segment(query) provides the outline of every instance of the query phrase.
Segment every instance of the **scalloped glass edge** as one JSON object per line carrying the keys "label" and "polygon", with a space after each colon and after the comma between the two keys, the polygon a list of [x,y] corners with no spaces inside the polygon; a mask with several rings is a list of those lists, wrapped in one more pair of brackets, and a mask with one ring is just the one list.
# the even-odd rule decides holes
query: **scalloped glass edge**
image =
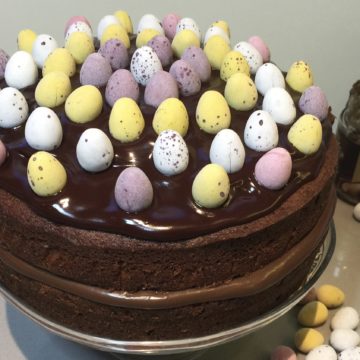
{"label": "scalloped glass edge", "polygon": [[324,241],[317,254],[306,280],[302,286],[289,297],[286,301],[269,311],[252,320],[242,324],[238,327],[201,337],[176,340],[154,341],[125,341],[99,337],[76,331],[45,318],[30,307],[25,303],[14,296],[0,285],[0,292],[8,302],[28,317],[51,332],[64,338],[95,349],[103,351],[128,354],[141,355],[166,355],[197,351],[202,350],[228,342],[235,340],[265,326],[283,315],[295,306],[306,294],[314,285],[326,268],[334,252],[336,241],[336,232],[334,223],[332,219]]}

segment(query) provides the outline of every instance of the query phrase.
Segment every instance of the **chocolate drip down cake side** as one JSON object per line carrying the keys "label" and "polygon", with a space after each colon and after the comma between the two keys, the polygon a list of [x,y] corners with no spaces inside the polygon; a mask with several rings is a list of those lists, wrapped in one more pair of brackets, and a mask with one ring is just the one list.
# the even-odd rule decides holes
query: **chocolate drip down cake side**
{"label": "chocolate drip down cake side", "polygon": [[295,61],[285,74],[271,62],[268,46],[257,36],[230,45],[228,24],[224,20],[213,22],[203,37],[194,19],[167,14],[162,21],[149,14],[142,17],[136,30],[125,10],[101,18],[95,31],[84,16],[76,16],[67,21],[63,45],[50,36],[23,29],[18,35],[18,51],[11,56],[0,50],[0,282],[2,287],[46,318],[72,329],[93,335],[124,340],[159,340],[198,337],[233,328],[270,310],[288,298],[304,281],[327,231],[335,206],[333,181],[337,160],[337,148],[331,128],[333,117],[323,91],[314,82],[310,66],[304,61]]}

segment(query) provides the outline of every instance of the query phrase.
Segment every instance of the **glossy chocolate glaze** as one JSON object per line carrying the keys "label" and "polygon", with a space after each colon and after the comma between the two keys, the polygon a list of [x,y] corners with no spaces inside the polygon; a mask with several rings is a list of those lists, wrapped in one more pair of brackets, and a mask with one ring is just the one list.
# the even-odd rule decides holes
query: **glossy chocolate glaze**
{"label": "glossy chocolate glaze", "polygon": [[[156,109],[144,104],[142,91],[140,105],[146,124],[145,129],[139,140],[129,144],[123,144],[111,137],[107,126],[111,108],[105,104],[101,115],[95,120],[86,124],[74,124],[66,117],[63,106],[54,109],[61,120],[64,132],[63,143],[53,153],[65,167],[68,177],[67,185],[60,193],[47,198],[39,197],[32,192],[27,180],[27,161],[35,151],[28,146],[24,137],[24,124],[15,129],[0,129],[0,137],[8,149],[8,157],[0,169],[0,186],[4,189],[23,200],[38,214],[56,223],[85,229],[98,230],[122,234],[131,237],[156,241],[177,241],[191,238],[256,219],[272,211],[304,184],[317,176],[324,161],[325,152],[331,132],[331,114],[323,123],[323,140],[320,148],[315,155],[307,156],[303,155],[294,150],[287,140],[287,134],[290,126],[278,125],[279,133],[279,145],[290,151],[293,161],[293,171],[289,182],[283,189],[276,191],[268,190],[258,185],[253,174],[256,162],[263,154],[246,148],[246,159],[243,169],[230,176],[231,188],[229,199],[221,208],[208,210],[198,207],[193,201],[191,193],[192,182],[199,170],[209,162],[209,149],[214,136],[202,132],[196,123],[195,114],[198,100],[203,92],[212,89],[223,93],[225,84],[220,78],[218,72],[214,71],[210,81],[202,86],[201,92],[194,96],[180,98],[188,110],[190,124],[188,133],[184,138],[189,149],[190,159],[187,171],[169,178],[157,171],[152,160],[152,149],[157,136],[152,127],[152,120]],[[147,174],[154,188],[154,200],[149,208],[136,214],[129,214],[118,208],[114,198],[114,186],[120,171],[129,166],[138,166]],[[89,127],[101,128],[112,140],[115,156],[111,167],[105,171],[95,174],[88,173],[81,168],[76,159],[76,144],[82,132]],[[261,109],[262,97],[260,96],[255,110],[242,112],[231,110],[231,128],[239,134],[242,140],[246,122],[252,111]],[[34,97],[34,87],[22,91],[29,104],[30,111],[37,107]],[[78,74],[72,80],[73,89],[79,86]],[[292,93],[296,103],[299,94]],[[7,86],[3,81],[0,88]]]}

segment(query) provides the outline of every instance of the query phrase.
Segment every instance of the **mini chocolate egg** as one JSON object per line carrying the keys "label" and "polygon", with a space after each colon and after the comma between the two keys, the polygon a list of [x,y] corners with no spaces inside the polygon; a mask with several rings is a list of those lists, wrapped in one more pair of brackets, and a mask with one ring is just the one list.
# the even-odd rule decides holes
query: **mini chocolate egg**
{"label": "mini chocolate egg", "polygon": [[338,360],[360,360],[360,347],[352,347],[354,348],[347,349],[343,351],[338,354]]}
{"label": "mini chocolate egg", "polygon": [[356,347],[360,342],[360,338],[359,334],[355,331],[350,329],[336,329],[331,332],[329,342],[332,347],[334,347],[335,350],[339,352],[344,351],[344,350]]}
{"label": "mini chocolate egg", "polygon": [[158,71],[162,70],[162,66],[160,61],[154,50],[148,46],[144,46],[137,49],[134,53],[131,60],[130,67],[131,72],[137,82],[144,86],[146,86],[152,76]]}
{"label": "mini chocolate egg", "polygon": [[105,94],[105,98],[107,103],[112,107],[118,99],[126,97],[130,98],[137,102],[139,98],[139,85],[135,80],[132,74],[129,70],[125,69],[120,69],[115,71],[110,78],[106,87]]}
{"label": "mini chocolate egg", "polygon": [[42,78],[39,82],[35,90],[35,99],[37,103],[41,106],[52,108],[56,107],[64,103],[71,92],[71,83],[69,77],[62,72],[51,72]]}
{"label": "mini chocolate egg", "polygon": [[101,18],[98,24],[97,29],[97,37],[100,41],[106,28],[112,25],[120,25],[120,23],[118,19],[115,15],[105,15],[105,16]]}
{"label": "mini chocolate egg", "polygon": [[83,64],[86,58],[92,53],[94,53],[95,49],[93,41],[86,33],[80,32],[73,32],[65,43],[65,48],[68,49],[71,54],[74,58],[77,64]]}
{"label": "mini chocolate egg", "polygon": [[360,221],[360,203],[356,204],[356,205],[353,210],[353,216],[355,220]]}
{"label": "mini chocolate egg", "polygon": [[145,89],[144,96],[144,100],[146,104],[157,108],[165,99],[170,98],[178,98],[179,96],[178,88],[177,83],[173,76],[168,72],[161,70],[153,75],[147,85]]}
{"label": "mini chocolate egg", "polygon": [[322,302],[318,301],[312,301],[302,307],[298,314],[297,319],[300,325],[307,327],[317,327],[323,324],[327,321],[328,317],[328,310]]}
{"label": "mini chocolate egg", "polygon": [[141,211],[149,207],[153,200],[153,187],[148,177],[140,168],[131,166],[125,169],[121,172],[116,182],[114,194],[116,202],[121,209],[127,212],[132,213]]}
{"label": "mini chocolate egg", "polygon": [[303,93],[300,98],[299,103],[299,107],[302,112],[306,114],[310,114],[315,116],[319,118],[320,120],[324,120],[327,116],[329,112],[329,105],[325,94],[320,87],[316,86],[309,86]]}
{"label": "mini chocolate egg", "polygon": [[184,96],[190,96],[195,94],[199,92],[201,88],[201,81],[199,76],[195,70],[193,69],[191,65],[184,60],[181,59],[174,62],[170,68],[169,73],[173,76],[176,81],[180,91],[180,94]]}
{"label": "mini chocolate egg", "polygon": [[9,59],[9,55],[7,55],[7,54],[4,50],[0,49],[0,80],[3,80],[4,78],[5,71],[6,65]]}
{"label": "mini chocolate egg", "polygon": [[137,140],[141,135],[144,129],[145,125],[145,121],[141,112],[140,108],[134,100],[130,98],[121,98],[115,102],[115,103],[110,114],[109,121],[109,129],[111,134],[115,139],[120,141],[124,143],[131,142]]}
{"label": "mini chocolate egg", "polygon": [[187,134],[188,129],[189,125],[189,117],[185,106],[182,101],[176,98],[168,98],[161,103],[155,112],[152,124],[153,128],[158,136],[162,131],[170,129],[176,131],[183,137]]}
{"label": "mini chocolate egg", "polygon": [[58,45],[55,39],[51,36],[47,34],[42,34],[37,36],[33,44],[32,53],[33,58],[36,64],[39,68],[42,68],[45,62],[45,61],[52,51],[53,52],[57,47],[58,49]]}
{"label": "mini chocolate egg", "polygon": [[298,150],[302,153],[307,155],[315,153],[319,148],[321,144],[322,140],[322,128],[321,123],[319,119],[312,115],[303,115],[293,124],[288,133],[288,139],[291,144]]}
{"label": "mini chocolate egg", "polygon": [[289,86],[294,90],[301,93],[305,91],[309,87],[313,85],[313,78],[312,71],[310,67],[306,62],[302,61],[298,61],[293,63],[287,73],[286,77],[286,81]]}
{"label": "mini chocolate egg", "polygon": [[31,54],[32,54],[33,45],[37,37],[37,34],[33,31],[29,29],[24,29],[19,32],[17,39],[18,50],[23,51],[25,51]]}
{"label": "mini chocolate egg", "polygon": [[279,87],[271,87],[266,93],[264,97],[262,106],[263,110],[269,112],[275,121],[280,124],[286,125],[290,125],[295,120],[296,116],[296,108],[293,100],[289,93],[283,88]]}
{"label": "mini chocolate egg", "polygon": [[104,170],[108,168],[111,164],[114,156],[114,152],[112,144],[108,136],[101,130],[97,128],[89,128],[82,133],[77,144],[76,149],[76,153],[77,159],[81,167],[86,171],[96,173]]}
{"label": "mini chocolate egg", "polygon": [[0,138],[0,166],[3,166],[1,165],[5,162],[7,155],[7,150],[5,145],[1,140]]}
{"label": "mini chocolate egg", "polygon": [[157,30],[153,29],[145,29],[138,33],[138,34],[136,38],[136,47],[138,48],[147,45],[148,42],[152,39],[160,34]]}
{"label": "mini chocolate egg", "polygon": [[213,140],[211,144],[210,151],[210,161],[220,165],[224,168],[227,173],[234,173],[240,170],[243,166],[245,159],[245,150],[241,140],[238,134],[234,131],[230,129],[223,129],[217,133]]}
{"label": "mini chocolate egg", "polygon": [[337,308],[343,304],[345,300],[345,295],[343,291],[339,288],[335,286],[327,284],[325,284],[321,286],[316,290],[316,295],[319,301],[320,301],[329,309]]}
{"label": "mini chocolate egg", "polygon": [[103,101],[102,96],[99,90],[95,86],[91,85],[84,85],[74,90],[68,97],[65,104],[65,112],[68,118],[72,121],[76,123],[86,123],[95,119],[99,116],[102,110],[103,105]]}
{"label": "mini chocolate egg", "polygon": [[244,132],[244,140],[246,145],[250,148],[256,151],[264,152],[272,149],[276,147],[278,143],[279,139],[278,130],[276,123],[268,112],[261,110],[257,110],[251,114],[246,124]]}
{"label": "mini chocolate egg", "polygon": [[204,38],[204,44],[206,44],[209,39],[213,36],[217,35],[220,36],[230,45],[230,40],[227,34],[222,28],[215,26],[210,26],[206,32]]}
{"label": "mini chocolate egg", "polygon": [[86,17],[79,15],[75,15],[77,16],[72,16],[66,23],[64,31],[64,34],[65,36],[72,24],[76,23],[81,22],[85,23],[91,30],[91,25],[89,21]]}
{"label": "mini chocolate egg", "polygon": [[199,39],[200,41],[201,37],[201,34],[200,29],[198,25],[193,18],[186,17],[181,19],[180,20],[177,24],[176,29],[176,33],[177,33],[183,30],[190,30],[194,32]]}
{"label": "mini chocolate egg", "polygon": [[126,31],[121,25],[117,24],[113,24],[106,27],[100,40],[101,45],[103,45],[108,41],[112,39],[116,39],[122,42],[128,50],[130,47],[130,40],[128,35]]}
{"label": "mini chocolate egg", "polygon": [[230,106],[236,110],[246,111],[254,108],[257,102],[258,98],[258,93],[255,85],[253,81],[250,77],[243,73],[238,72],[230,76],[225,86],[224,94],[227,101]]}
{"label": "mini chocolate egg", "polygon": [[63,136],[63,132],[61,123],[56,113],[52,110],[48,108],[44,107],[38,107],[31,113],[26,123],[25,128],[25,138],[29,146],[36,150],[40,150],[51,151],[59,147],[62,141]]}
{"label": "mini chocolate egg", "polygon": [[226,54],[221,65],[220,72],[220,76],[222,80],[226,81],[234,74],[240,72],[245,74],[250,77],[250,68],[247,61],[246,60],[240,52],[233,50]]}
{"label": "mini chocolate egg", "polygon": [[199,75],[201,82],[206,82],[210,80],[211,74],[211,66],[206,55],[202,49],[198,47],[194,46],[190,46],[182,53],[181,59],[186,61],[187,63],[191,65],[195,72]]}
{"label": "mini chocolate egg", "polygon": [[0,128],[14,128],[25,122],[28,116],[29,109],[27,102],[25,98],[21,92],[15,88],[9,87],[0,90]]}
{"label": "mini chocolate egg", "polygon": [[57,48],[51,53],[45,61],[42,71],[43,77],[50,73],[58,71],[62,72],[71,78],[76,72],[76,63],[74,59],[68,49],[62,48]]}
{"label": "mini chocolate egg", "polygon": [[91,27],[86,23],[81,21],[79,21],[71,24],[67,31],[65,35],[65,43],[71,35],[72,33],[77,32],[83,32],[87,34],[88,36],[92,38],[93,36]]}
{"label": "mini chocolate egg", "polygon": [[320,345],[312,350],[308,353],[305,359],[308,360],[337,360],[337,354],[336,352],[331,346],[327,345]]}
{"label": "mini chocolate egg", "polygon": [[295,333],[294,342],[297,349],[306,354],[310,352],[310,351],[323,344],[324,342],[324,338],[322,334],[318,331],[314,329],[310,328],[301,328]]}
{"label": "mini chocolate egg", "polygon": [[28,162],[27,169],[27,175],[30,186],[37,195],[44,197],[55,195],[61,191],[65,187],[67,180],[66,170],[57,158],[53,155],[45,151],[38,151],[31,156]]}
{"label": "mini chocolate egg", "polygon": [[178,23],[181,19],[177,14],[173,13],[170,13],[165,15],[162,21],[162,25],[165,33],[165,36],[170,40],[172,40],[175,36],[176,32],[176,28]]}
{"label": "mini chocolate egg", "polygon": [[359,315],[358,311],[354,308],[349,306],[345,306],[347,307],[343,307],[336,312],[331,320],[331,328],[334,329],[356,329],[359,324]]}
{"label": "mini chocolate egg", "polygon": [[230,190],[230,181],[227,173],[223,167],[217,164],[208,164],[201,169],[196,176],[193,182],[192,187],[192,195],[195,203],[201,207],[208,208],[215,208],[219,207],[225,203],[228,198]]}
{"label": "mini chocolate egg", "polygon": [[128,34],[133,34],[133,24],[131,19],[129,15],[126,11],[122,10],[119,10],[115,12],[114,15],[122,26],[124,27]]}
{"label": "mini chocolate egg", "polygon": [[287,183],[291,175],[292,167],[292,161],[291,156],[287,150],[283,148],[278,147],[272,149],[263,155],[257,162],[255,166],[254,174],[257,181],[260,185],[271,190],[277,190],[283,188]]}
{"label": "mini chocolate egg", "polygon": [[247,42],[243,41],[240,42],[234,46],[234,50],[240,52],[245,58],[249,65],[251,74],[255,75],[259,67],[263,64],[263,60],[261,55],[257,49],[252,45]]}
{"label": "mini chocolate egg", "polygon": [[282,73],[278,67],[271,63],[266,63],[261,65],[257,71],[255,77],[255,84],[259,92],[264,96],[269,89],[274,87],[281,88],[285,88],[285,81],[284,77]]}
{"label": "mini chocolate egg", "polygon": [[164,31],[160,21],[157,17],[152,14],[145,14],[140,18],[137,29],[137,34],[139,34],[142,30],[147,29],[152,29],[156,30],[160,33],[158,34],[164,35]]}
{"label": "mini chocolate egg", "polygon": [[225,99],[221,93],[217,91],[212,90],[208,90],[202,94],[198,102],[196,110],[196,119],[197,123],[202,130],[208,133],[213,134],[217,134],[220,130],[224,129],[229,128],[231,121],[231,113],[228,105]]}
{"label": "mini chocolate egg", "polygon": [[163,35],[158,35],[154,37],[146,44],[149,46],[154,50],[158,57],[163,67],[165,67],[171,64],[173,58],[173,54],[170,41]]}
{"label": "mini chocolate egg", "polygon": [[278,346],[271,352],[271,355],[270,360],[297,360],[296,354],[290,347],[282,345]]}
{"label": "mini chocolate egg", "polygon": [[217,20],[210,25],[213,27],[218,27],[225,31],[225,32],[228,36],[230,39],[230,30],[229,26],[227,22],[223,20]]}
{"label": "mini chocolate egg", "polygon": [[250,37],[247,42],[257,49],[258,51],[261,55],[264,63],[270,61],[270,51],[268,47],[261,37],[255,35]]}
{"label": "mini chocolate egg", "polygon": [[124,69],[124,68],[128,67],[129,63],[129,56],[128,51],[124,44],[119,40],[115,39],[111,39],[104,44],[100,47],[99,52],[105,59],[107,59],[111,66],[112,70]]}
{"label": "mini chocolate egg", "polygon": [[204,47],[204,51],[209,61],[212,68],[216,70],[220,70],[224,59],[227,53],[228,53],[232,50],[231,49],[229,45],[221,36],[217,35],[211,37],[205,45]]}
{"label": "mini chocolate egg", "polygon": [[181,136],[178,132],[170,129],[168,129],[161,132],[158,136],[155,142],[152,154],[154,164],[157,170],[163,174],[167,176],[173,176],[185,171],[188,165],[189,161],[189,154],[187,146],[185,142]]}
{"label": "mini chocolate egg", "polygon": [[36,65],[32,57],[28,52],[22,51],[17,51],[11,56],[6,65],[4,77],[6,82],[8,86],[13,87],[17,89],[22,89],[26,87],[30,86],[36,83],[38,79],[38,70]]}
{"label": "mini chocolate egg", "polygon": [[193,31],[187,29],[176,33],[175,37],[173,38],[171,46],[173,51],[178,58],[181,58],[182,55],[187,48],[191,46],[200,47],[200,41],[199,39]]}
{"label": "mini chocolate egg", "polygon": [[108,60],[99,53],[94,53],[89,55],[83,64],[80,71],[80,83],[83,85],[92,85],[97,87],[101,87],[106,86],[107,83],[112,74],[112,69],[110,64]]}

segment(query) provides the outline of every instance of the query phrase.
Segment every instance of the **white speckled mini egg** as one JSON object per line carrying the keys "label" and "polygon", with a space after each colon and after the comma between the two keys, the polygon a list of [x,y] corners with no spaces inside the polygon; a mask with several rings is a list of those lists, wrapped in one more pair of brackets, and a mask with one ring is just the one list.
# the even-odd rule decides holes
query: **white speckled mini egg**
{"label": "white speckled mini egg", "polygon": [[58,45],[55,39],[51,36],[47,34],[42,34],[37,36],[33,45],[32,51],[32,55],[36,64],[39,68],[42,68],[45,62],[45,61],[51,52],[58,48]]}
{"label": "white speckled mini egg", "polygon": [[139,21],[137,29],[138,34],[142,31],[146,29],[153,29],[159,32],[161,34],[159,35],[164,35],[164,30],[159,19],[154,15],[152,14],[144,14]]}
{"label": "white speckled mini egg", "polygon": [[210,158],[211,162],[221,165],[225,169],[227,173],[233,173],[239,171],[243,166],[245,158],[245,150],[241,140],[238,134],[234,130],[228,129],[223,129],[215,136],[212,142],[210,149]]}
{"label": "white speckled mini egg", "polygon": [[327,345],[320,345],[312,350],[308,353],[305,359],[308,360],[337,360],[337,356],[336,352],[331,346]]}
{"label": "white speckled mini egg", "polygon": [[334,329],[339,329],[343,328],[350,329],[355,329],[358,327],[360,319],[359,320],[359,315],[358,311],[354,308],[349,306],[345,306],[341,308],[336,312],[331,320],[331,328]]}
{"label": "white speckled mini egg", "polygon": [[296,114],[296,108],[293,100],[290,95],[285,89],[278,87],[273,87],[268,90],[265,95],[263,100],[262,109],[270,113],[272,117],[276,122],[280,124],[287,125],[291,124],[295,120]]}
{"label": "white speckled mini egg", "polygon": [[359,334],[355,331],[350,329],[336,329],[331,332],[329,341],[331,346],[336,350],[340,352],[357,346],[360,342],[360,338]]}
{"label": "white speckled mini egg", "polygon": [[46,107],[38,107],[31,113],[26,123],[25,130],[25,138],[29,146],[37,150],[51,151],[55,149],[60,146],[63,136],[63,132],[61,123],[56,113],[52,110]]}
{"label": "white speckled mini egg", "polygon": [[252,45],[247,42],[243,41],[241,41],[234,46],[234,50],[238,51],[244,56],[247,61],[249,65],[251,74],[256,74],[257,71],[259,67],[263,64],[263,60],[261,55],[257,49]]}
{"label": "white speckled mini egg", "polygon": [[0,91],[0,128],[13,128],[25,122],[28,116],[28,106],[27,102],[25,98],[21,92],[15,88],[7,87]]}
{"label": "white speckled mini egg", "polygon": [[256,73],[255,79],[255,83],[256,87],[261,94],[265,95],[267,91],[271,88],[276,87],[285,88],[285,81],[284,77],[282,73],[278,67],[271,63],[266,63],[259,67]]}
{"label": "white speckled mini egg", "polygon": [[217,35],[220,36],[230,45],[230,41],[229,37],[225,31],[221,28],[217,26],[213,26],[209,27],[205,34],[203,43],[206,44],[209,39],[213,36]]}
{"label": "white speckled mini egg", "polygon": [[79,21],[72,24],[67,31],[65,37],[65,43],[73,32],[83,32],[87,34],[91,38],[93,37],[92,30],[90,26],[86,23],[81,21]]}
{"label": "white speckled mini egg", "polygon": [[246,145],[250,148],[254,150],[263,152],[271,149],[277,146],[279,138],[278,129],[276,123],[269,113],[265,111],[261,110],[257,110],[251,114],[246,124],[244,132],[244,140]]}
{"label": "white speckled mini egg", "polygon": [[152,75],[156,73],[157,71],[162,70],[162,66],[160,61],[156,53],[151,47],[147,46],[142,47],[137,49],[134,53],[131,60],[130,69],[136,81],[142,85],[146,86]]}
{"label": "white speckled mini egg", "polygon": [[102,17],[98,24],[97,31],[97,37],[100,41],[101,39],[103,34],[106,28],[111,25],[118,25],[120,24],[119,21],[116,16],[112,15],[104,15],[106,16]]}
{"label": "white speckled mini egg", "polygon": [[347,349],[338,354],[338,360],[360,360],[360,347],[352,347],[354,348]]}
{"label": "white speckled mini egg", "polygon": [[154,145],[153,152],[153,158],[154,164],[158,171],[167,176],[171,176],[176,175],[182,172],[187,168],[189,160],[189,154],[187,146],[185,142],[179,133],[173,130],[163,130],[159,135]]}
{"label": "white speckled mini egg", "polygon": [[178,22],[176,29],[176,33],[177,33],[183,30],[190,30],[194,32],[199,39],[200,41],[201,37],[201,34],[200,29],[198,25],[195,21],[194,19],[187,17],[183,18]]}
{"label": "white speckled mini egg", "polygon": [[4,75],[6,83],[11,87],[18,89],[22,89],[28,86],[35,84],[38,78],[38,70],[33,58],[28,52],[24,51],[17,51],[12,55],[8,61],[6,66]]}
{"label": "white speckled mini egg", "polygon": [[97,128],[89,128],[83,132],[77,144],[76,151],[77,158],[82,168],[87,171],[92,172],[99,172],[104,170],[108,168],[111,164],[114,156],[114,152],[112,144],[108,136],[101,130]]}

